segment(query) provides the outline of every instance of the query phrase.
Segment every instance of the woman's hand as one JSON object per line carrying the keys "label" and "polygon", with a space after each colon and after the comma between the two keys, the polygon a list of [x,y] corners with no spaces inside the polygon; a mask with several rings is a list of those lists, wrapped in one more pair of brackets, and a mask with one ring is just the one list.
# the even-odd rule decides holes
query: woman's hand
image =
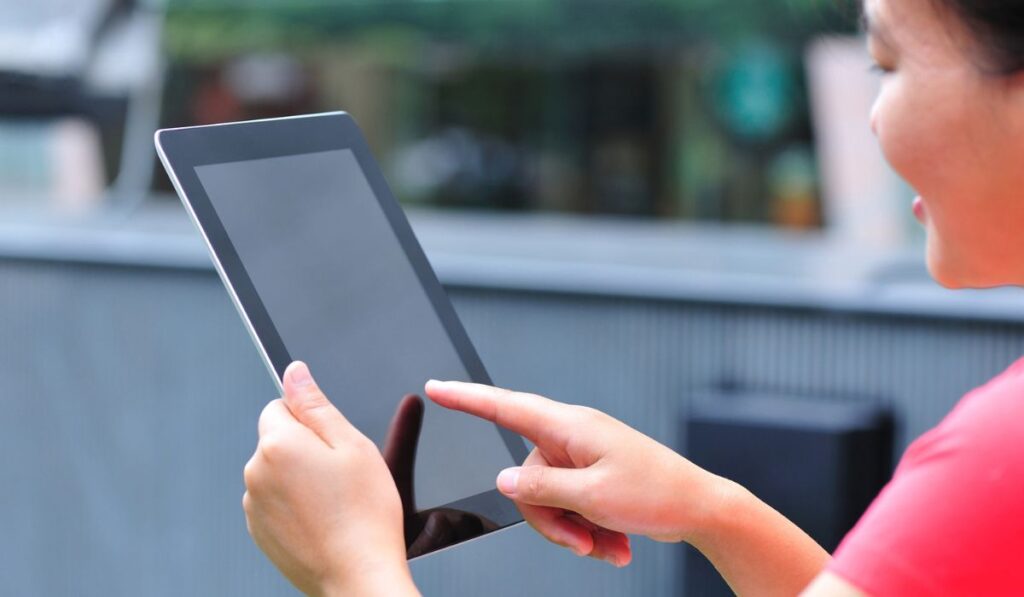
{"label": "woman's hand", "polygon": [[259,445],[244,470],[247,491],[242,499],[249,530],[255,541],[285,576],[301,590],[310,595],[363,594],[417,595],[406,561],[402,504],[390,471],[374,443],[354,428],[320,391],[305,365],[297,361],[286,370],[283,381],[285,396],[268,404],[259,420]]}
{"label": "woman's hand", "polygon": [[591,408],[562,404],[537,395],[514,392],[477,384],[429,381],[425,393],[439,405],[482,417],[528,438],[536,447],[521,466],[503,470],[497,477],[498,490],[515,502],[528,523],[545,537],[576,552],[623,566],[632,559],[627,533],[644,535],[659,541],[692,541],[701,530],[711,507],[721,502],[722,494],[731,487],[725,480],[699,468],[665,446],[605,414]]}

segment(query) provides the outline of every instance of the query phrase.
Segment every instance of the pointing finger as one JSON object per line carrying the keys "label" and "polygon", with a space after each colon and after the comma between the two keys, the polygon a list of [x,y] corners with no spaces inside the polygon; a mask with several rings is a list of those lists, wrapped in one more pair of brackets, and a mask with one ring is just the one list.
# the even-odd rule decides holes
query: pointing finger
{"label": "pointing finger", "polygon": [[560,428],[565,419],[566,405],[540,396],[501,389],[486,385],[451,381],[445,382],[430,380],[426,386],[426,393],[436,403],[447,408],[464,412],[493,422],[523,436],[538,445],[548,444],[556,438],[555,434]]}

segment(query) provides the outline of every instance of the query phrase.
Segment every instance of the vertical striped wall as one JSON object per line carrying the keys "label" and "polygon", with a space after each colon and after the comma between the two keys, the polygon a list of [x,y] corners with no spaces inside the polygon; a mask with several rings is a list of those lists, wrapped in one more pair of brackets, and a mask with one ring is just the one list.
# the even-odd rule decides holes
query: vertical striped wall
{"label": "vertical striped wall", "polygon": [[[289,595],[293,592],[248,540],[241,510],[241,470],[255,443],[255,417],[275,392],[218,280],[212,272],[0,260],[0,501],[0,594],[62,596],[163,595]],[[450,290],[456,306],[496,383],[600,408],[670,445],[680,446],[679,422],[691,398],[728,383],[757,390],[794,393],[821,400],[873,400],[892,404],[899,420],[901,445],[934,424],[964,392],[990,378],[1024,352],[1024,329],[1018,324],[890,318],[886,316],[501,291],[461,287]],[[425,594],[450,596],[591,595],[679,595],[681,590],[681,548],[637,539],[634,564],[622,571],[571,556],[520,527],[414,563],[414,574]]]}

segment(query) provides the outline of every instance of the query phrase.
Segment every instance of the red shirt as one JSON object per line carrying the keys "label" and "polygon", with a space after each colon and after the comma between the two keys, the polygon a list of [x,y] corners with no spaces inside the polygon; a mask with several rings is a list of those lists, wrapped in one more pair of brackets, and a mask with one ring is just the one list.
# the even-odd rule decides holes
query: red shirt
{"label": "red shirt", "polygon": [[829,570],[866,593],[879,597],[893,595],[923,596],[928,595],[1024,595],[1024,358],[998,377],[968,394],[938,426],[921,437],[908,448],[891,480],[837,550]]}

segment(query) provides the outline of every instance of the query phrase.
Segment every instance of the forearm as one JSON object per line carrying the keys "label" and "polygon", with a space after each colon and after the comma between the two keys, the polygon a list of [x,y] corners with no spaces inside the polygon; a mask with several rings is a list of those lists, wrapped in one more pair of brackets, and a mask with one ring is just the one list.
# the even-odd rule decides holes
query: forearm
{"label": "forearm", "polygon": [[708,558],[737,595],[772,595],[789,596],[798,595],[826,566],[830,558],[829,554],[809,536],[786,518],[738,484],[722,479],[716,482],[716,507],[710,509],[706,518],[687,540]]}

